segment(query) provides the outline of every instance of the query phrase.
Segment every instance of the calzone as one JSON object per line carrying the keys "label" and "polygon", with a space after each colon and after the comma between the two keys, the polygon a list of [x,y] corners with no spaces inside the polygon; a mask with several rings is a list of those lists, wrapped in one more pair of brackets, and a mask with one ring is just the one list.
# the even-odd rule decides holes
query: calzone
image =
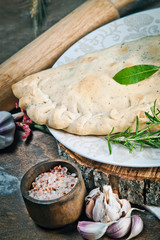
{"label": "calzone", "polygon": [[146,118],[145,111],[149,112],[155,101],[158,108],[160,108],[160,70],[148,78],[138,83],[129,85],[122,85],[116,82],[112,77],[121,69],[135,65],[144,64],[148,64],[160,66],[160,35],[157,36],[150,36],[130,42],[119,44],[109,48],[87,54],[70,63],[33,74],[16,83],[12,87],[13,93],[19,100],[19,104],[22,109],[26,110],[29,117],[35,122],[39,124],[44,124],[55,129],[60,129],[73,134],[82,135],[107,135],[114,127],[114,132],[123,131],[130,126],[135,132],[136,115],[139,117],[139,129],[145,128]]}

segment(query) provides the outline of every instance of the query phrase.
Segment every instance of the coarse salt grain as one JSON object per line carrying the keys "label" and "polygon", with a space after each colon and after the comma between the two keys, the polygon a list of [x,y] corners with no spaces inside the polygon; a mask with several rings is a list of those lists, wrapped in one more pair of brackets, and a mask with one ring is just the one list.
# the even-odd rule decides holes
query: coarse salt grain
{"label": "coarse salt grain", "polygon": [[70,174],[68,173],[68,169],[65,167],[57,166],[53,168],[55,169],[51,169],[50,172],[45,172],[39,175],[32,184],[32,188],[33,189],[29,190],[29,196],[35,199],[42,200],[53,200],[63,196],[68,193],[73,189],[77,182],[78,178],[77,178],[75,173]]}

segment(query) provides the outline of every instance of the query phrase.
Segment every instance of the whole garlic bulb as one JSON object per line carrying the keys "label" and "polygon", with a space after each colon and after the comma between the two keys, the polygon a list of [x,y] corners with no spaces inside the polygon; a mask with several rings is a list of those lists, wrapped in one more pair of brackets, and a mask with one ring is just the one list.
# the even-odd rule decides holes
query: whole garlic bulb
{"label": "whole garlic bulb", "polygon": [[109,222],[118,220],[121,217],[126,215],[127,213],[131,208],[130,202],[125,199],[119,199],[118,195],[114,193],[110,185],[104,185],[103,188],[103,192],[101,192],[99,188],[96,188],[91,191],[85,199],[86,203],[86,215],[91,219],[97,222]]}

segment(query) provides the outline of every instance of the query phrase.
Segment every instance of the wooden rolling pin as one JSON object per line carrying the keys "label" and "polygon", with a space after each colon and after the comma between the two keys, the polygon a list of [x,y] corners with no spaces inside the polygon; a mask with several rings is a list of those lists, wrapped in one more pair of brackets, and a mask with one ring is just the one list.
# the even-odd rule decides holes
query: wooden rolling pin
{"label": "wooden rolling pin", "polygon": [[3,110],[11,111],[15,106],[16,98],[14,97],[10,86],[25,77],[31,74],[51,67],[61,54],[74,43],[78,40],[85,35],[98,27],[115,19],[119,17],[119,12],[117,11],[135,0],[110,0],[88,0],[52,27],[29,44],[0,65],[0,111]]}

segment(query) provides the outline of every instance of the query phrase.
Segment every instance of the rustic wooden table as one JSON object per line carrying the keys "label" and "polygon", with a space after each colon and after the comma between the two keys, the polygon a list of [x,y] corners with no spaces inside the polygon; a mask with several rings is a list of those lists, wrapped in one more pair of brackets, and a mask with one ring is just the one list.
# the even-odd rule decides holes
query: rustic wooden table
{"label": "rustic wooden table", "polygon": [[[38,131],[33,131],[32,137],[28,142],[24,142],[21,138],[22,132],[16,129],[15,139],[14,143],[9,147],[0,151],[0,239],[16,239],[21,240],[32,239],[36,240],[45,239],[51,239],[58,240],[62,239],[67,240],[83,239],[76,230],[77,222],[73,224],[58,230],[48,230],[38,227],[29,216],[25,207],[20,191],[20,181],[24,173],[33,165],[41,161],[59,158],[56,140],[51,135]],[[4,1],[0,0],[1,7],[0,12],[0,18],[1,26],[0,24],[1,39],[0,62],[2,62],[33,39],[33,30],[27,17],[28,13],[26,9],[20,10],[22,6],[22,1],[18,0],[10,1]],[[46,22],[41,31],[44,31],[68,13],[79,5],[84,2],[84,0],[78,1],[70,0],[66,5],[66,1],[58,0],[60,1],[53,1],[49,7],[49,13],[47,17]],[[146,214],[138,213],[144,221],[144,229],[141,235],[137,237],[137,239],[146,240],[160,240],[160,221],[154,216],[146,211]],[[131,10],[129,7],[125,9],[121,12],[121,16],[137,11],[156,7],[160,7],[160,0],[157,1],[137,1],[145,3],[142,8],[142,3]],[[104,236],[102,239],[110,239]],[[84,217],[82,213],[81,220]]]}
{"label": "rustic wooden table", "polygon": [[[24,173],[33,165],[42,161],[59,158],[57,148],[57,144],[55,140],[51,135],[38,131],[33,131],[32,137],[28,143],[21,140],[22,132],[16,130],[15,140],[14,144],[4,150],[0,151],[1,164],[0,171],[0,239],[15,239],[19,240],[34,239],[34,240],[47,239],[62,240],[60,239],[68,240],[83,239],[76,230],[77,222],[73,224],[63,228],[59,230],[46,230],[37,226],[32,220],[29,216],[25,207],[20,191],[20,181]],[[144,222],[144,229],[141,235],[136,239],[145,240],[159,240],[160,232],[160,223],[158,219],[146,211],[145,213],[141,213],[137,212],[142,218]],[[85,216],[84,217],[82,213],[81,219],[84,220]],[[106,237],[102,238],[106,240],[110,239]]]}

